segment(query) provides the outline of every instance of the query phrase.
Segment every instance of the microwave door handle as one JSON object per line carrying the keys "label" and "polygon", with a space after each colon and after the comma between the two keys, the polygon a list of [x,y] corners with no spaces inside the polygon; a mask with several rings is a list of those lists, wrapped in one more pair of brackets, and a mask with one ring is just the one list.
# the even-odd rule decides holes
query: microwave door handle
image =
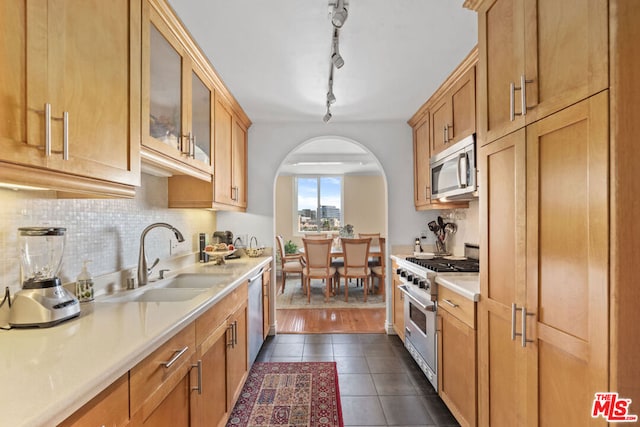
{"label": "microwave door handle", "polygon": [[458,188],[465,188],[468,186],[467,173],[468,164],[467,160],[467,156],[466,152],[460,154],[458,158],[458,172],[457,176],[458,180]]}

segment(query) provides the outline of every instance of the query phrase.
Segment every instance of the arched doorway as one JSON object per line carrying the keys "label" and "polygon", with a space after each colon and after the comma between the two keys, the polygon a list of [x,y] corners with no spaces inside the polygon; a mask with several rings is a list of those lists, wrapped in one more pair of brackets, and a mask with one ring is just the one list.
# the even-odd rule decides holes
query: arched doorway
{"label": "arched doorway", "polygon": [[[305,232],[320,231],[337,237],[340,228],[346,224],[353,225],[355,233],[378,233],[382,236],[388,236],[388,191],[386,175],[379,161],[366,146],[357,141],[339,136],[322,136],[303,141],[286,155],[275,174],[274,183],[274,234],[282,236],[292,246],[302,247],[302,238]],[[387,272],[385,282],[381,285],[385,292],[367,300],[368,304],[350,297],[350,303],[344,303],[339,295],[335,296],[327,303],[318,299],[309,304],[298,282],[288,277],[284,295],[281,291],[281,277],[277,277],[276,296],[277,332],[384,332],[390,315],[390,302],[383,296],[389,294],[389,272]],[[316,203],[313,209],[305,205],[305,184],[317,182]],[[361,330],[341,330],[340,319],[360,326]],[[336,196],[335,188],[329,189],[329,177],[339,181],[340,194]],[[355,315],[362,318],[348,320]],[[321,290],[315,289],[313,297]],[[314,317],[314,321],[303,317]],[[314,210],[317,218],[312,218]],[[280,322],[284,317],[286,324]],[[285,309],[289,318],[284,316]]]}

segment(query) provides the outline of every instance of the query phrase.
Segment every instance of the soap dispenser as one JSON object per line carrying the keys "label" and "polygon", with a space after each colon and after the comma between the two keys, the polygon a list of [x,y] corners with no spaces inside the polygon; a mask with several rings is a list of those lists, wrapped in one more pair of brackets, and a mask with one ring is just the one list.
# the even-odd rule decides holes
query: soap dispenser
{"label": "soap dispenser", "polygon": [[84,260],[82,270],[78,276],[76,282],[76,296],[80,302],[85,302],[92,301],[94,297],[93,279],[90,273],[87,268],[87,264],[91,262],[90,260]]}

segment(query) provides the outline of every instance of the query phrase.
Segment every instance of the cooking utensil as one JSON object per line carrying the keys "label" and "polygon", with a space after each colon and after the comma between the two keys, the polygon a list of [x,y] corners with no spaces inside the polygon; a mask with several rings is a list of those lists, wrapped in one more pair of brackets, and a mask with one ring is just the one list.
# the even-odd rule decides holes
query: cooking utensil
{"label": "cooking utensil", "polygon": [[445,225],[443,218],[440,216],[437,217],[438,224],[441,229],[443,229]]}
{"label": "cooking utensil", "polygon": [[444,227],[444,229],[445,233],[454,234],[456,233],[457,229],[457,225],[454,223],[446,223]]}
{"label": "cooking utensil", "polygon": [[437,234],[440,228],[436,222],[437,221],[430,221],[428,224],[428,226],[429,230]]}

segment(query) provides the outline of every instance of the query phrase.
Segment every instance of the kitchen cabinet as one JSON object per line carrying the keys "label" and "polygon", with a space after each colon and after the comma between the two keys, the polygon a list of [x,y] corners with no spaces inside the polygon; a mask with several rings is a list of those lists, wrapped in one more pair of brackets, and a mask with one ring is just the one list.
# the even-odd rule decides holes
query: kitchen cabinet
{"label": "kitchen cabinet", "polygon": [[396,272],[398,268],[397,262],[392,261],[392,269],[393,273],[392,278],[392,290],[393,288],[392,303],[393,327],[396,333],[404,343],[404,294],[399,288],[402,284]]}
{"label": "kitchen cabinet", "polygon": [[59,425],[59,427],[107,426],[116,427],[120,427],[127,426],[129,422],[129,387],[128,374],[125,374],[90,401]]}
{"label": "kitchen cabinet", "polygon": [[438,311],[439,323],[438,346],[438,373],[439,395],[460,424],[462,426],[477,426],[477,359],[475,303],[440,285],[438,296]]}
{"label": "kitchen cabinet", "polygon": [[97,1],[31,2],[12,0],[0,4],[0,23],[5,30],[0,46],[0,63],[4,65],[0,82],[0,116],[4,117],[0,132],[0,181],[42,187],[67,192],[110,197],[134,197],[134,187],[140,184],[139,140],[140,130],[140,5],[135,1],[120,0],[108,3]]}
{"label": "kitchen cabinet", "polygon": [[578,102],[608,87],[608,0],[573,0],[560,2],[553,0],[485,0],[479,6],[479,53],[478,77],[479,141],[484,144]]}
{"label": "kitchen cabinet", "polygon": [[223,97],[217,95],[215,106],[215,175],[214,196],[215,202],[221,204],[242,209],[246,209],[247,191],[246,183],[247,165],[247,129],[234,115],[230,105]]}
{"label": "kitchen cabinet", "polygon": [[451,144],[475,132],[475,65],[477,61],[477,48],[470,53],[431,97],[413,116],[408,122],[413,130],[414,203],[416,210],[468,208],[469,203],[464,201],[442,202],[431,198],[430,158]]}
{"label": "kitchen cabinet", "polygon": [[270,316],[271,307],[270,303],[271,293],[271,284],[272,264],[269,264],[268,269],[267,267],[263,273],[262,281],[263,279],[263,339],[266,339],[269,334],[271,325]]}
{"label": "kitchen cabinet", "polygon": [[429,111],[431,127],[430,126],[431,155],[435,155],[464,138],[475,133],[476,129],[476,107],[475,84],[475,66],[470,66],[458,79],[451,83],[451,87],[434,102]]}
{"label": "kitchen cabinet", "polygon": [[[196,320],[197,359],[200,363],[202,386],[200,391],[192,391],[191,404],[192,426],[213,426],[224,425],[237,399],[237,394],[243,385],[247,370],[246,323],[239,319],[246,311],[248,292],[247,284],[244,283],[206,312]],[[244,359],[244,370],[240,374],[240,366]]]}
{"label": "kitchen cabinet", "polygon": [[130,370],[130,409],[132,416],[132,424],[136,425],[159,426],[189,426],[190,412],[189,408],[190,394],[190,373],[195,352],[195,325],[191,323],[142,361]]}
{"label": "kitchen cabinet", "polygon": [[210,181],[213,172],[211,151],[212,143],[214,84],[206,70],[208,65],[173,14],[163,1],[148,0],[143,2],[143,57],[142,90],[143,95],[142,114],[142,158],[145,163],[157,168],[166,169],[175,174],[192,176],[203,181]]}
{"label": "kitchen cabinet", "polygon": [[214,177],[213,182],[203,182],[188,176],[172,176],[169,180],[169,207],[178,208],[202,208],[237,211],[246,211],[247,201],[247,130],[250,124],[247,118],[231,105],[221,93],[215,92],[214,121]]}
{"label": "kitchen cabinet", "polygon": [[481,281],[482,298],[479,305],[479,425],[601,425],[605,420],[590,417],[594,393],[608,389],[608,237],[609,233],[608,188],[608,90],[549,116],[483,147],[480,151]]}

